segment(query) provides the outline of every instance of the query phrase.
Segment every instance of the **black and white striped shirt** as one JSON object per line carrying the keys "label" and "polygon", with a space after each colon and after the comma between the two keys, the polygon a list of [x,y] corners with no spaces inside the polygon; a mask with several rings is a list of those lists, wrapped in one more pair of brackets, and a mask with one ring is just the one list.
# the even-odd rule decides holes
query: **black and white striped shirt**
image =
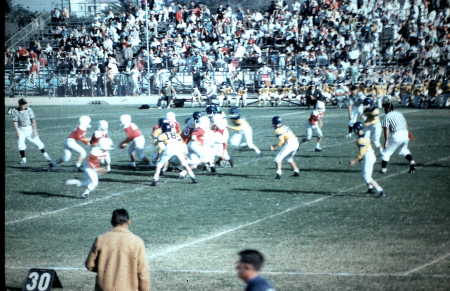
{"label": "black and white striped shirt", "polygon": [[382,127],[390,128],[389,129],[389,131],[393,133],[396,132],[403,130],[407,130],[407,124],[406,120],[403,115],[403,114],[397,111],[392,111],[387,114],[386,115],[382,122]]}
{"label": "black and white striped shirt", "polygon": [[35,116],[33,111],[30,107],[25,110],[21,110],[15,109],[12,113],[12,118],[14,122],[17,122],[19,127],[27,127],[32,125],[32,120],[35,119]]}

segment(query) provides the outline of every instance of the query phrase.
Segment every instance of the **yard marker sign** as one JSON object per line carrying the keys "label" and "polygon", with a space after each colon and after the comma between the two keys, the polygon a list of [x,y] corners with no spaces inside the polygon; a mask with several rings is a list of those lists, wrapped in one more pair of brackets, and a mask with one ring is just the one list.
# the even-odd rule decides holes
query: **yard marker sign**
{"label": "yard marker sign", "polygon": [[47,269],[40,269],[34,268],[29,270],[23,286],[22,291],[49,291],[53,288],[62,288],[62,285],[59,279],[55,270]]}

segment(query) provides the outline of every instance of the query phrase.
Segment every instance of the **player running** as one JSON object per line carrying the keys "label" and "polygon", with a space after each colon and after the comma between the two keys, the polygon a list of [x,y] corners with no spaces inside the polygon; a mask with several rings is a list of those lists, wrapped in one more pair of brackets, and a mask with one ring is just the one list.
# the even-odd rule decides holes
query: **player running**
{"label": "player running", "polygon": [[[240,113],[240,109],[236,107],[230,108],[230,113],[228,117],[232,125],[227,127],[238,132],[232,135],[230,140],[230,144],[235,147],[242,147],[246,145],[251,149],[255,151],[257,155],[261,155],[261,151],[253,142],[253,132],[252,128],[245,118],[242,117]],[[242,138],[245,138],[245,142],[242,142]]]}
{"label": "player running", "polygon": [[128,146],[128,152],[130,157],[130,161],[129,166],[134,169],[136,169],[136,157],[145,162],[150,166],[151,164],[147,157],[145,156],[144,151],[145,143],[145,139],[140,130],[135,123],[133,123],[130,114],[124,114],[120,116],[120,121],[124,129],[125,135],[126,133],[126,137],[120,144],[120,148],[124,149],[124,148]]}
{"label": "player running", "polygon": [[384,192],[382,187],[372,178],[373,170],[374,165],[376,161],[376,157],[371,145],[370,139],[366,137],[365,133],[364,126],[361,122],[356,122],[353,126],[353,131],[357,136],[356,144],[358,148],[358,153],[355,159],[351,160],[350,163],[351,166],[355,165],[358,162],[362,162],[361,166],[362,174],[363,178],[366,183],[368,187],[368,193],[373,193],[377,192],[377,197],[384,197]]}
{"label": "player running", "polygon": [[281,117],[275,115],[272,119],[272,125],[274,129],[274,133],[279,140],[278,144],[274,145],[271,145],[270,150],[273,151],[278,148],[281,148],[279,152],[276,156],[274,160],[277,167],[275,179],[281,179],[282,171],[282,163],[285,158],[287,161],[291,166],[294,172],[293,176],[299,176],[299,169],[297,165],[294,160],[294,157],[297,152],[299,148],[299,142],[297,136],[293,133],[291,129],[285,125],[283,125]]}
{"label": "player running", "polygon": [[163,123],[161,127],[162,133],[158,138],[158,145],[160,148],[160,158],[156,166],[156,170],[154,175],[153,180],[151,185],[154,186],[158,185],[161,171],[165,164],[173,157],[177,157],[183,167],[191,179],[192,183],[198,183],[196,179],[195,175],[192,170],[189,166],[186,157],[186,153],[187,151],[186,146],[183,142],[179,134],[175,133],[169,123]]}
{"label": "player running", "polygon": [[109,138],[104,137],[100,138],[98,142],[91,150],[88,158],[83,164],[84,179],[81,181],[77,179],[70,179],[66,180],[65,185],[74,185],[78,187],[84,187],[86,188],[82,194],[81,193],[81,198],[85,199],[89,198],[89,194],[98,186],[99,179],[98,178],[98,174],[103,174],[107,172],[107,169],[101,167],[101,161],[105,159],[109,154],[108,152],[113,149],[113,141]]}
{"label": "player running", "polygon": [[63,163],[68,162],[71,158],[73,151],[79,154],[78,161],[77,159],[76,166],[77,170],[81,172],[82,171],[81,166],[83,162],[87,155],[84,149],[78,142],[88,145],[90,141],[86,136],[87,129],[91,127],[90,122],[91,124],[91,118],[87,115],[79,117],[79,124],[77,128],[71,132],[69,136],[65,139],[64,146],[64,153],[63,157],[58,160],[57,163],[59,165]]}
{"label": "player running", "polygon": [[[92,147],[97,146],[101,138],[109,138],[108,133],[108,129],[109,125],[107,121],[105,120],[100,120],[99,123],[97,130],[94,132],[90,140],[90,144]],[[105,164],[105,165],[107,172],[111,172],[111,158],[109,152],[110,151],[107,151],[105,157],[100,163]]]}

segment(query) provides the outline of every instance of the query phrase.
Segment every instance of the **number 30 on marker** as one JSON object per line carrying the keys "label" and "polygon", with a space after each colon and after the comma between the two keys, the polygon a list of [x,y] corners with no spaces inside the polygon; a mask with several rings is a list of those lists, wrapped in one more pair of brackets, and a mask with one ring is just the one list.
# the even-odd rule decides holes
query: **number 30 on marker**
{"label": "number 30 on marker", "polygon": [[52,287],[57,288],[62,288],[61,283],[55,271],[48,269],[30,269],[26,279],[23,286],[22,291],[50,291]]}

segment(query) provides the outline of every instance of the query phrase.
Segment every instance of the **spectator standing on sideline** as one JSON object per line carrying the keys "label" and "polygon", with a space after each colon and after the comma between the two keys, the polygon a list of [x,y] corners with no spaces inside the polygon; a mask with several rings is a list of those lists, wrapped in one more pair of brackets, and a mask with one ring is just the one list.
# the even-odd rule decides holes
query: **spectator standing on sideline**
{"label": "spectator standing on sideline", "polygon": [[143,240],[134,234],[128,229],[131,222],[127,210],[123,209],[115,209],[112,214],[111,223],[114,228],[110,231],[97,237],[90,251],[85,263],[86,268],[90,271],[97,273],[95,290],[110,291],[120,290],[121,291],[150,291],[150,278],[149,267],[145,252],[145,246]]}
{"label": "spectator standing on sideline", "polygon": [[171,86],[170,81],[168,81],[164,84],[166,85],[160,90],[160,97],[157,103],[157,107],[160,109],[161,109],[162,101],[166,101],[166,108],[170,108],[171,107],[173,98],[175,98],[176,94],[176,92],[172,85]]}
{"label": "spectator standing on sideline", "polygon": [[243,280],[247,285],[244,291],[276,291],[267,280],[263,278],[259,275],[259,271],[260,271],[264,262],[264,256],[260,252],[256,250],[249,250],[244,250],[238,253],[239,257],[240,257],[236,267],[237,273],[239,278]]}

